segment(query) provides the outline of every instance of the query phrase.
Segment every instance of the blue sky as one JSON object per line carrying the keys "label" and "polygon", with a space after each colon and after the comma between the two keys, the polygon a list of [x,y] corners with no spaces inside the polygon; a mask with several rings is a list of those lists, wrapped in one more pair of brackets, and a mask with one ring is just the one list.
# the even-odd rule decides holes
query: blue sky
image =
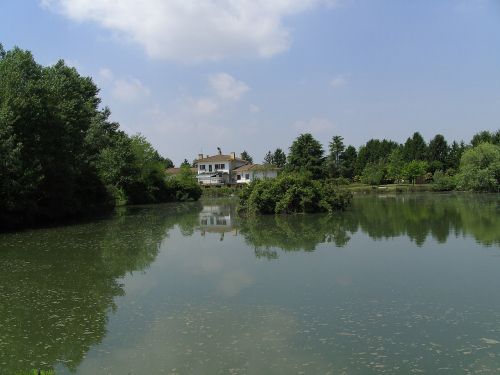
{"label": "blue sky", "polygon": [[206,0],[120,0],[1,0],[0,41],[7,50],[16,45],[32,51],[39,62],[47,66],[62,58],[85,75],[91,76],[101,89],[102,102],[111,108],[113,117],[129,133],[143,133],[161,153],[178,163],[185,158],[192,159],[200,152],[214,154],[218,145],[225,152],[247,150],[259,163],[268,149],[288,149],[295,136],[309,131],[326,146],[333,135],[343,135],[346,144],[360,145],[372,138],[388,138],[401,142],[417,130],[428,140],[439,132],[451,140],[469,140],[476,131],[500,129],[500,0]]}

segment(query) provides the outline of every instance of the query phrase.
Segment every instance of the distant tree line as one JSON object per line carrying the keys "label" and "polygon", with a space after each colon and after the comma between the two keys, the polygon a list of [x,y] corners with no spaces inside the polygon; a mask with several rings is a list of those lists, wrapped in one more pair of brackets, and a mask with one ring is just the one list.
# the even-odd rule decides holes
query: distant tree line
{"label": "distant tree line", "polygon": [[338,135],[333,136],[326,153],[320,142],[309,133],[303,134],[296,138],[290,147],[287,157],[279,148],[274,154],[270,151],[264,156],[264,162],[280,166],[284,171],[308,174],[315,179],[339,179],[348,182],[359,182],[372,185],[399,183],[433,182],[433,187],[437,190],[455,190],[453,189],[499,192],[500,172],[500,130],[495,132],[483,131],[475,134],[469,143],[453,141],[449,143],[443,135],[438,134],[427,143],[419,132],[416,132],[402,144],[386,139],[371,139],[358,149],[350,145],[346,146],[342,137]]}
{"label": "distant tree line", "polygon": [[76,70],[67,66],[62,60],[52,66],[44,67],[37,63],[30,52],[16,48],[6,52],[0,44],[0,228],[54,221],[109,211],[117,204],[130,204],[164,202],[182,199],[197,199],[202,192],[193,177],[183,173],[178,179],[166,179],[164,169],[173,165],[171,161],[161,156],[142,135],[129,136],[120,129],[118,123],[109,120],[111,110],[100,108],[99,90],[89,77],[81,77]]}

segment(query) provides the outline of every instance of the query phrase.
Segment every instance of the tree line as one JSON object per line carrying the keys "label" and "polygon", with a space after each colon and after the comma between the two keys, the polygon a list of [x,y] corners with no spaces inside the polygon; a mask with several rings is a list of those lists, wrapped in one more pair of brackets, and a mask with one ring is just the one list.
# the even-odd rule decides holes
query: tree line
{"label": "tree line", "polygon": [[190,199],[197,199],[202,193],[194,178],[187,173],[173,179],[165,179],[165,168],[173,165],[170,160],[161,156],[142,135],[129,136],[121,130],[118,123],[110,121],[110,109],[100,107],[99,89],[90,78],[79,75],[75,68],[68,67],[62,60],[51,66],[44,67],[37,63],[30,52],[16,47],[6,52],[0,44],[0,229],[79,217],[109,211],[117,204],[132,204],[161,202]]}
{"label": "tree line", "polygon": [[275,164],[287,172],[296,172],[309,174],[315,179],[333,178],[342,179],[346,182],[359,182],[372,185],[395,183],[433,182],[435,190],[451,190],[456,189],[480,191],[499,191],[500,171],[500,130],[494,132],[482,131],[474,135],[469,143],[454,141],[450,143],[439,133],[427,143],[418,131],[401,144],[387,139],[371,139],[358,149],[351,145],[345,145],[343,137],[338,135],[332,137],[326,152],[320,142],[308,133],[299,135],[290,146],[288,156],[279,148],[274,152],[268,151],[264,158],[264,163]]}

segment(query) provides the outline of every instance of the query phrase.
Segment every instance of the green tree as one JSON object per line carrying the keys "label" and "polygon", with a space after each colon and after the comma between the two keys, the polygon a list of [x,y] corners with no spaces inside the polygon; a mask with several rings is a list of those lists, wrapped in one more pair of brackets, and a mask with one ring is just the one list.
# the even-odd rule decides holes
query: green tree
{"label": "green tree", "polygon": [[463,154],[467,147],[465,145],[463,141],[459,143],[455,141],[454,140],[449,149],[445,165],[446,169],[451,171],[454,172],[458,171],[458,170],[460,163],[461,158]]}
{"label": "green tree", "polygon": [[341,177],[347,178],[351,180],[353,179],[355,172],[355,168],[357,156],[357,152],[355,147],[350,145],[345,150],[340,157],[340,171]]}
{"label": "green tree", "polygon": [[287,171],[305,172],[310,173],[313,178],[320,178],[324,176],[324,152],[322,146],[310,133],[306,133],[297,137],[290,147],[287,163]]}
{"label": "green tree", "polygon": [[367,164],[361,176],[361,181],[365,184],[373,185],[377,185],[381,184],[384,178],[385,172],[385,165],[380,161],[377,163],[371,163]]}
{"label": "green tree", "polygon": [[264,159],[264,164],[274,164],[274,158],[272,153],[270,152],[272,151],[268,151],[265,156]]}
{"label": "green tree", "polygon": [[429,168],[432,173],[437,170],[443,170],[446,164],[448,158],[448,154],[449,148],[447,143],[443,135],[437,134],[429,143],[427,154],[427,160],[429,163]]}
{"label": "green tree", "polygon": [[189,161],[185,158],[181,164],[181,167],[188,167],[188,169],[191,165],[191,163],[189,163]]}
{"label": "green tree", "polygon": [[398,147],[393,150],[390,155],[388,160],[387,169],[387,179],[395,183],[400,182],[403,178],[403,169],[405,164],[403,155],[403,151],[401,147]]}
{"label": "green tree", "polygon": [[273,163],[279,168],[284,168],[286,164],[286,155],[281,148],[278,148],[274,151],[273,156]]}
{"label": "green tree", "polygon": [[426,161],[418,160],[413,160],[405,165],[402,171],[404,177],[406,178],[414,184],[416,183],[417,178],[424,176],[427,171],[428,165]]}
{"label": "green tree", "polygon": [[241,154],[241,159],[246,161],[251,164],[253,163],[253,159],[248,152],[244,150]]}
{"label": "green tree", "polygon": [[340,166],[341,162],[341,156],[345,150],[345,146],[343,142],[343,137],[337,135],[332,137],[332,139],[329,144],[329,154],[327,158],[327,162],[328,172],[331,177],[339,177],[341,174]]}
{"label": "green tree", "polygon": [[412,137],[407,139],[403,147],[403,155],[406,162],[410,162],[414,160],[426,160],[427,151],[427,147],[426,143],[423,138],[419,132],[415,132]]}
{"label": "green tree", "polygon": [[491,192],[500,192],[500,145],[496,145],[489,143],[480,143],[479,145],[465,151],[461,159],[460,166],[460,171],[458,175],[458,184],[459,188],[465,190]]}
{"label": "green tree", "polygon": [[398,147],[398,143],[384,139],[381,141],[377,139],[370,139],[365,145],[360,147],[357,158],[356,163],[355,172],[358,176],[362,174],[366,165],[370,163],[375,164],[381,161],[381,162],[385,163],[394,148]]}
{"label": "green tree", "polygon": [[482,143],[490,143],[500,145],[500,129],[495,132],[495,133],[487,131],[482,131],[474,135],[471,141],[471,146],[475,147]]}

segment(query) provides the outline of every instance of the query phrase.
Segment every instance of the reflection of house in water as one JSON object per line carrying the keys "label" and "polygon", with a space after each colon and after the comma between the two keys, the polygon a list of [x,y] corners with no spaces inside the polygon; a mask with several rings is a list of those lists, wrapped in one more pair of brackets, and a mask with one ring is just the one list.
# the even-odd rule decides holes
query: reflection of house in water
{"label": "reflection of house in water", "polygon": [[221,242],[224,238],[224,234],[230,232],[234,235],[238,234],[237,230],[232,219],[233,216],[229,207],[216,205],[212,206],[204,206],[202,210],[199,215],[199,229],[203,237],[207,233],[219,233]]}

